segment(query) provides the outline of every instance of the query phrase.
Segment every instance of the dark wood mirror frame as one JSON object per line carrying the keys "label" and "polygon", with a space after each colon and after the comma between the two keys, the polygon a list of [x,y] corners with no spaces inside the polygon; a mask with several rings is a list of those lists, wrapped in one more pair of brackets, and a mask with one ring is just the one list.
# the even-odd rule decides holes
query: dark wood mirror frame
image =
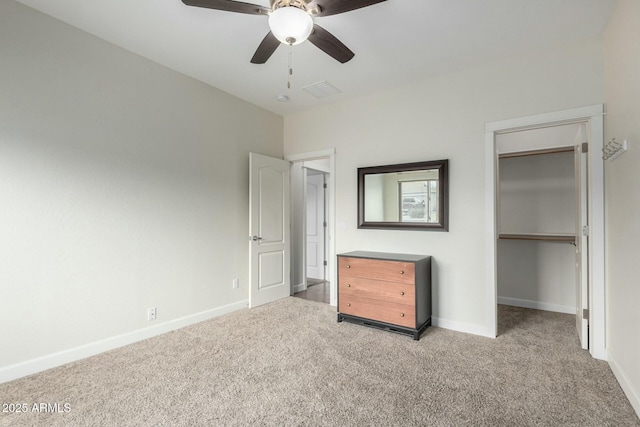
{"label": "dark wood mirror frame", "polygon": [[[449,190],[448,175],[448,160],[431,161],[401,164],[358,168],[358,229],[397,229],[430,231],[448,231],[448,194]],[[429,223],[421,222],[417,222],[365,221],[365,178],[367,175],[391,173],[424,171],[423,170],[438,170],[438,222]]]}

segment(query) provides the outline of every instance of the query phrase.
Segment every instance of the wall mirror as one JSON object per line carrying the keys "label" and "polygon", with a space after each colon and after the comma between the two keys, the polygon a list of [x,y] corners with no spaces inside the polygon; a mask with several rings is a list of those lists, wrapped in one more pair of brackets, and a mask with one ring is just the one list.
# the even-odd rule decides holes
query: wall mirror
{"label": "wall mirror", "polygon": [[438,160],[403,164],[358,168],[358,228],[427,230],[448,231],[448,160]]}

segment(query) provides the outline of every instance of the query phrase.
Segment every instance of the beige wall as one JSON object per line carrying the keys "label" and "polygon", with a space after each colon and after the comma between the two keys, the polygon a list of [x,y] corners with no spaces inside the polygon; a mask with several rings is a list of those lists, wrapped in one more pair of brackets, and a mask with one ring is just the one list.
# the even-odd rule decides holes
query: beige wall
{"label": "beige wall", "polygon": [[[0,2],[0,232],[0,332],[3,342],[0,354],[0,380],[5,379],[12,365],[51,355],[54,362],[66,360],[58,354],[92,343],[103,343],[96,349],[108,348],[114,337],[134,338],[146,328],[231,306],[242,306],[248,295],[248,153],[252,151],[282,157],[283,118],[142,58],[9,0]],[[146,310],[157,306],[157,321],[147,322]],[[232,289],[232,278],[240,278],[240,289]]]}
{"label": "beige wall", "polygon": [[[494,328],[494,319],[489,309],[494,285],[487,280],[485,225],[485,123],[510,118],[595,104],[603,102],[603,54],[601,41],[590,42],[520,56],[455,73],[406,85],[359,99],[347,100],[332,105],[285,117],[285,153],[309,152],[330,147],[336,147],[336,246],[338,253],[353,250],[366,250],[426,254],[434,256],[433,310],[436,322],[442,326],[490,336]],[[439,159],[450,159],[450,232],[424,232],[357,229],[357,182],[356,168],[360,167]]]}
{"label": "beige wall", "polygon": [[640,285],[640,165],[640,42],[640,3],[636,0],[620,0],[608,25],[605,36],[605,81],[606,93],[605,142],[615,137],[618,142],[628,138],[630,150],[613,161],[605,161],[607,254],[607,346],[609,361],[620,382],[635,408],[640,415],[640,337],[638,330],[640,323]]}

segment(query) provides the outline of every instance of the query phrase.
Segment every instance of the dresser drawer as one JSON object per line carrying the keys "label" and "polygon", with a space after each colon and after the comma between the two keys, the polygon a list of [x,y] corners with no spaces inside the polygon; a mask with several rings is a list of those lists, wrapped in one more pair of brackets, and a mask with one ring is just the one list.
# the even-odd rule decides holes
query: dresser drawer
{"label": "dresser drawer", "polygon": [[338,308],[341,313],[398,325],[410,328],[416,328],[415,306],[411,305],[393,303],[367,298],[360,295],[341,295]]}
{"label": "dresser drawer", "polygon": [[395,283],[348,276],[344,275],[339,277],[339,293],[340,297],[348,295],[360,295],[366,298],[411,305],[415,304],[415,286],[411,284]]}
{"label": "dresser drawer", "polygon": [[376,280],[400,283],[411,284],[415,284],[415,263],[407,262],[357,258],[339,257],[338,273],[340,277],[345,276],[367,278]]}

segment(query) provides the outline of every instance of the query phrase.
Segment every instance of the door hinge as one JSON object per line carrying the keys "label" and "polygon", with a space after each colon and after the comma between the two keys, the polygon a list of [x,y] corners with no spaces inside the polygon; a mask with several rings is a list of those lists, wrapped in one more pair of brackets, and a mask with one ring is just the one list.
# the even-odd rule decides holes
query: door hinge
{"label": "door hinge", "polygon": [[588,320],[589,318],[589,310],[587,309],[583,309],[583,313],[582,317],[584,320]]}
{"label": "door hinge", "polygon": [[326,223],[328,222],[323,222],[323,227],[325,227],[326,228],[328,224]]}
{"label": "door hinge", "polygon": [[583,225],[582,234],[584,236],[589,236],[589,227],[590,226],[586,225],[584,227]]}
{"label": "door hinge", "polygon": [[327,266],[328,264],[327,260],[326,262],[325,260],[323,263],[324,266]]}
{"label": "door hinge", "polygon": [[325,189],[327,188],[327,184],[325,182],[323,185],[324,190]]}
{"label": "door hinge", "polygon": [[581,149],[583,154],[586,153],[588,153],[588,146],[589,146],[587,142],[583,142],[585,143],[582,143],[582,145]]}

